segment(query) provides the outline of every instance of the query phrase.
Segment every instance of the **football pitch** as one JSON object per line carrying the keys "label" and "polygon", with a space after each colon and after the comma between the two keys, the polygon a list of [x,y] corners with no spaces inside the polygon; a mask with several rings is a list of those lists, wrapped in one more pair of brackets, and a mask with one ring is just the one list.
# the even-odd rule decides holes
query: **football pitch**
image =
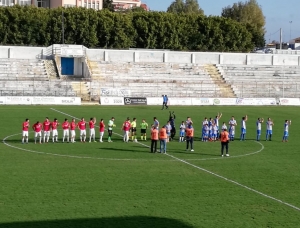
{"label": "football pitch", "polygon": [[[123,143],[121,127],[126,117],[136,117],[138,126],[144,118],[150,126],[153,122],[153,117],[157,117],[161,125],[167,122],[170,110],[163,110],[158,106],[123,106],[117,107],[99,106],[1,106],[0,113],[1,122],[0,167],[0,228],[42,228],[53,227],[62,228],[97,227],[148,228],[241,227],[300,227],[300,168],[299,107],[204,106],[190,107],[169,107],[176,113],[177,139],[167,144],[167,154],[149,153],[150,134],[148,129],[148,141],[141,141],[138,127],[138,142]],[[106,125],[111,116],[116,118],[112,144],[107,142],[107,131],[103,143],[80,143],[77,129],[77,143],[62,143],[62,130],[59,126],[59,143],[33,144],[33,131],[29,132],[30,144],[21,144],[22,121],[29,117],[31,126],[37,121],[43,122],[46,117],[57,118],[61,124],[65,118],[84,118],[88,120],[92,117],[97,117],[97,126],[102,117]],[[246,141],[235,140],[229,143],[230,157],[220,157],[220,142],[203,142],[199,140],[201,133],[201,124],[204,117],[215,117],[218,112],[224,113],[219,123],[228,122],[232,114],[237,121],[236,138],[239,138],[241,118],[248,114]],[[185,143],[178,142],[179,124],[186,119],[188,115],[194,121],[195,135],[194,152],[185,151]],[[262,123],[262,132],[261,141],[256,142],[256,121],[258,117],[271,117],[274,121],[272,141],[265,141],[266,124]],[[282,142],[284,119],[293,120],[289,130],[289,142]],[[99,132],[97,127],[96,134],[99,141]]]}

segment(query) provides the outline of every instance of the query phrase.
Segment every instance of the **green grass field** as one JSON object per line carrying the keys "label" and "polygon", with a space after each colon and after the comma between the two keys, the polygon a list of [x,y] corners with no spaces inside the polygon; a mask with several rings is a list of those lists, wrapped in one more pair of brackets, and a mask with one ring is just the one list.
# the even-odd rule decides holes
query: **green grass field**
{"label": "green grass field", "polygon": [[[188,116],[192,117],[196,134],[195,152],[185,152],[185,143],[180,143],[176,140],[167,144],[167,155],[149,153],[150,140],[145,142],[124,144],[120,135],[113,135],[113,143],[53,143],[38,145],[33,143],[33,133],[30,132],[31,143],[21,144],[21,125],[25,118],[29,118],[32,124],[38,120],[42,122],[47,115],[51,120],[56,117],[61,123],[65,117],[74,116],[78,118],[83,117],[87,120],[91,117],[104,118],[106,123],[113,115],[116,119],[115,133],[121,134],[121,125],[127,116],[137,118],[139,124],[143,117],[151,124],[155,115],[161,124],[167,121],[169,112],[153,106],[130,107],[82,106],[65,107],[35,106],[1,106],[0,116],[1,120],[0,137],[6,141],[0,144],[0,227],[11,228],[38,228],[117,227],[127,228],[138,227],[174,228],[211,227],[281,227],[300,227],[300,156],[298,136],[299,122],[299,107],[171,107],[177,117],[176,124],[178,132],[179,123]],[[220,142],[203,143],[199,141],[202,121],[204,117],[214,117],[217,112],[223,112],[221,122],[230,120],[231,114],[235,116],[239,125],[242,116],[248,114],[246,142],[235,141],[230,143],[230,158],[220,157]],[[275,123],[272,142],[267,141],[255,142],[256,132],[255,123],[258,117],[272,117]],[[281,143],[284,119],[293,119],[288,143]],[[265,138],[265,124],[263,124],[262,139]],[[240,127],[236,127],[237,137],[240,132]],[[61,142],[62,129],[59,133]]]}

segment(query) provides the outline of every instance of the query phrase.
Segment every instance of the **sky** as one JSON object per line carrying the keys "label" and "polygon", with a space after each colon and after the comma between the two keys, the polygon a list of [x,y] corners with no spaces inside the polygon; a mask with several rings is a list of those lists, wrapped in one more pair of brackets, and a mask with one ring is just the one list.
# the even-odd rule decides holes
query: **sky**
{"label": "sky", "polygon": [[[279,41],[280,39],[280,33],[279,31],[282,27],[283,35],[283,42],[289,42],[290,38],[292,39],[300,37],[300,0],[256,0],[261,7],[264,15],[266,19],[266,27],[265,25],[266,32],[265,36],[266,42],[270,42],[274,40]],[[213,15],[220,16],[223,8],[229,5],[232,5],[240,1],[246,1],[244,0],[198,0],[200,6],[204,11],[205,15]],[[151,10],[160,11],[166,11],[168,7],[174,0],[142,0],[142,2],[147,4]]]}

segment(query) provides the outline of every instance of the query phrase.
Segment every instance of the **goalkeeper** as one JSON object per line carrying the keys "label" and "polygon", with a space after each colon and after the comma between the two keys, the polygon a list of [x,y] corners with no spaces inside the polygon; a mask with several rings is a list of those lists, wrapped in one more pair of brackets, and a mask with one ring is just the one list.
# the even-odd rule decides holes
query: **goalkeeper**
{"label": "goalkeeper", "polygon": [[112,142],[112,139],[111,141],[113,127],[117,127],[116,126],[114,123],[115,118],[113,117],[109,120],[108,125],[108,142]]}

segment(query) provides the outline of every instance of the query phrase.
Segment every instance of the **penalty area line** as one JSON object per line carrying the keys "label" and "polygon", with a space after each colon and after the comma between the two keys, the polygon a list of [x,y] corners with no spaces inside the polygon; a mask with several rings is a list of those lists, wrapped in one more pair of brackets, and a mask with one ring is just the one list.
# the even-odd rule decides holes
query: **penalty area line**
{"label": "penalty area line", "polygon": [[[242,184],[238,182],[225,177],[218,174],[210,171],[199,166],[193,164],[187,161],[176,157],[167,153],[165,155],[170,157],[178,161],[197,169],[212,175],[228,182],[243,188],[260,195],[266,198],[270,199],[279,203],[285,205],[294,209],[298,211],[300,211],[300,208],[291,204],[276,198],[259,191],[247,186]],[[51,108],[52,110],[71,117],[79,119],[66,113],[60,111],[53,108]],[[264,149],[264,145],[259,142],[256,143],[258,143],[263,146],[262,147],[261,151],[262,150]],[[149,146],[138,142],[141,145],[143,145],[149,148]],[[123,136],[115,132],[115,134],[121,136],[121,137]]]}

